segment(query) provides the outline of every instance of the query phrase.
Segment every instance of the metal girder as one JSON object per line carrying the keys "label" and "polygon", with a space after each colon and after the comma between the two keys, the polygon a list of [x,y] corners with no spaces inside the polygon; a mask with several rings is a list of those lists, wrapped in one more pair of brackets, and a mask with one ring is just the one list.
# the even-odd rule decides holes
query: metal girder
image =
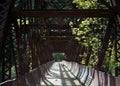
{"label": "metal girder", "polygon": [[[60,30],[67,30],[72,28],[68,25],[64,25],[54,24],[47,24],[46,22],[46,27],[48,27],[44,29],[48,29],[57,30],[55,29]],[[22,24],[21,29],[31,29],[35,28],[36,30],[36,28],[41,29],[40,27],[42,27],[42,25],[36,24],[29,24],[27,25],[23,25]],[[77,28],[77,25],[73,25],[76,26]]]}
{"label": "metal girder", "polygon": [[53,40],[57,41],[55,40],[60,41],[58,40],[62,41],[67,40],[65,41],[71,40],[75,38],[75,36],[40,36],[44,39],[45,38],[46,39]]}
{"label": "metal girder", "polygon": [[48,10],[42,11],[44,10],[39,11],[35,10],[15,10],[13,11],[13,15],[17,17],[39,17],[43,18],[54,17],[114,17],[115,16],[115,12],[111,10],[106,10],[108,9],[104,10],[106,9],[102,10],[104,9],[85,9],[87,10],[83,9],[85,10]]}

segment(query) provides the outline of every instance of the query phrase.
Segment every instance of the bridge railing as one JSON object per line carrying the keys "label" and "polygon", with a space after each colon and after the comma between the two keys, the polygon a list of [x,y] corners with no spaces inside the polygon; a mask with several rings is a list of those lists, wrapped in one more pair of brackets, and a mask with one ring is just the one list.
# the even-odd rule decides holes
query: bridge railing
{"label": "bridge railing", "polygon": [[[98,71],[92,68],[86,67],[88,66],[77,64],[79,63],[73,62],[64,61],[60,63],[63,65],[64,65],[64,67],[68,68],[70,72],[71,71],[74,75],[75,77],[76,75],[76,79],[78,79],[83,85],[84,86],[120,86],[120,77],[114,77],[101,71]],[[42,65],[37,68],[34,69],[29,73],[16,79],[17,80],[9,80],[5,82],[3,82],[0,86],[40,86],[40,81],[45,79],[44,75],[49,71],[49,69],[54,62],[55,61],[51,61],[47,63]]]}
{"label": "bridge railing", "polygon": [[69,71],[70,71],[75,75],[78,80],[80,80],[81,83],[85,86],[120,86],[120,77],[115,77],[105,73],[105,72],[95,70],[95,69],[88,67],[84,65],[81,65],[75,62],[64,61],[61,63],[69,69]]}
{"label": "bridge railing", "polygon": [[39,67],[35,68],[29,73],[28,73],[25,75],[24,75],[12,80],[8,80],[2,83],[0,83],[0,86],[42,86],[40,85],[41,83],[40,84],[41,80],[44,80],[45,79],[44,75],[45,77],[45,74],[49,72],[49,68],[51,67],[54,62],[55,61],[50,61],[45,64],[40,65]]}

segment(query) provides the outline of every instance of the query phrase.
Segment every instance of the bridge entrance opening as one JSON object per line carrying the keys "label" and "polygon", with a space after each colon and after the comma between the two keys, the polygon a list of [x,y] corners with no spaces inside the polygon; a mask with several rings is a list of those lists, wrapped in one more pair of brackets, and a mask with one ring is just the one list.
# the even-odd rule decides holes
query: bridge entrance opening
{"label": "bridge entrance opening", "polygon": [[64,59],[65,55],[65,53],[61,52],[63,53],[56,52],[55,51],[52,55],[54,59],[56,62],[60,62]]}

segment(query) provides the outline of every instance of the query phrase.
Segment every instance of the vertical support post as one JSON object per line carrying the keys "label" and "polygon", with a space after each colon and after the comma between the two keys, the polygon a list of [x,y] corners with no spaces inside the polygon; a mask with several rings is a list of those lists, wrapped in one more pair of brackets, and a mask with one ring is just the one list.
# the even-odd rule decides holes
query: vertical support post
{"label": "vertical support post", "polygon": [[104,37],[103,45],[102,46],[101,50],[98,54],[98,58],[97,69],[100,70],[104,61],[105,53],[107,50],[108,45],[110,37],[112,24],[114,20],[112,19],[114,18],[110,18],[109,21],[108,25],[105,36]]}

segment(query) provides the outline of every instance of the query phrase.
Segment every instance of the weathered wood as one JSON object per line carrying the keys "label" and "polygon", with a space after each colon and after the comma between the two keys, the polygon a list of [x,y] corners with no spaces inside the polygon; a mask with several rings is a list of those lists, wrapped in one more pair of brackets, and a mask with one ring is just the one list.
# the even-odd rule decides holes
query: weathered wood
{"label": "weathered wood", "polygon": [[90,9],[88,10],[61,10],[63,11],[59,10],[48,10],[44,11],[30,10],[15,10],[13,11],[13,15],[17,17],[39,17],[43,18],[52,17],[83,17],[81,18],[86,17],[114,17],[115,16],[115,12],[111,10],[106,10],[96,9],[98,10],[94,9]]}

